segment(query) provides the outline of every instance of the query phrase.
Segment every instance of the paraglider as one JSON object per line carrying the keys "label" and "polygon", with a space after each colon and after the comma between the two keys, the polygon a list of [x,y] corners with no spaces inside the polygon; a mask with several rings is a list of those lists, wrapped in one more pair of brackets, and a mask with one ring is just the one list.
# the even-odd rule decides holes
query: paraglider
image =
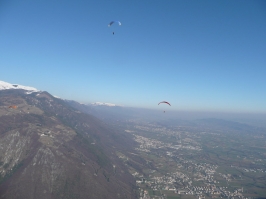
{"label": "paraglider", "polygon": [[[122,25],[120,21],[111,21],[108,25],[108,27],[111,27],[114,23],[118,23],[119,27],[120,26]],[[113,34],[114,36],[114,31],[112,32]]]}
{"label": "paraglider", "polygon": [[171,104],[170,103],[166,101],[161,101],[163,102],[159,102],[158,105],[162,103],[165,103],[171,106]]}
{"label": "paraglider", "polygon": [[[158,105],[162,103],[168,104],[170,106],[172,105],[170,103],[166,101],[161,101],[163,102],[159,102]],[[165,111],[164,112],[165,114]]]}
{"label": "paraglider", "polygon": [[108,25],[109,28],[112,24],[117,23],[118,23],[120,27],[122,25],[120,21],[111,21]]}

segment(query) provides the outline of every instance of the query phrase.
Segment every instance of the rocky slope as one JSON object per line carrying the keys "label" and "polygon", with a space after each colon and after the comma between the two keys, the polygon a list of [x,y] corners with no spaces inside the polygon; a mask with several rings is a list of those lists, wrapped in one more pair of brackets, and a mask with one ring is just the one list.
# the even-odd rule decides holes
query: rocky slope
{"label": "rocky slope", "polygon": [[[125,133],[114,130],[96,118],[90,115],[81,112],[68,105],[65,101],[54,97],[46,92],[28,92],[22,89],[0,90],[0,192],[0,198],[7,199],[34,199],[73,198],[77,199],[90,198],[136,198],[135,181],[117,155],[122,151],[125,153],[130,149],[133,144]],[[18,106],[16,108],[8,108],[12,105]]]}

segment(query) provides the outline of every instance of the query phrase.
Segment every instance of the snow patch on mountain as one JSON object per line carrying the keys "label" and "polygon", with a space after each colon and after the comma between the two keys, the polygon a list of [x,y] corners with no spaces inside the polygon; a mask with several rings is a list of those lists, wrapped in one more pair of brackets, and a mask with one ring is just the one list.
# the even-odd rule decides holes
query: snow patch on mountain
{"label": "snow patch on mountain", "polygon": [[58,96],[54,95],[52,96],[58,99],[63,99]]}
{"label": "snow patch on mountain", "polygon": [[98,106],[117,106],[117,105],[110,103],[96,102],[95,103],[91,103],[91,105]]}
{"label": "snow patch on mountain", "polygon": [[22,89],[27,91],[26,94],[30,94],[34,92],[38,92],[40,91],[35,88],[21,85],[16,84],[12,84],[2,81],[0,81],[0,90],[16,89]]}

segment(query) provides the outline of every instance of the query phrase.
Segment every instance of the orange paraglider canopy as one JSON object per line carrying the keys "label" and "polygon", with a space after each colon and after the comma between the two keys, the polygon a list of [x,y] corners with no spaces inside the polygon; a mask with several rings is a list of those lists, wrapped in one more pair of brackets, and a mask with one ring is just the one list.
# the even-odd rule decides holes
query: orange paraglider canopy
{"label": "orange paraglider canopy", "polygon": [[13,105],[12,105],[10,106],[9,107],[9,108],[16,109],[17,109],[17,106]]}

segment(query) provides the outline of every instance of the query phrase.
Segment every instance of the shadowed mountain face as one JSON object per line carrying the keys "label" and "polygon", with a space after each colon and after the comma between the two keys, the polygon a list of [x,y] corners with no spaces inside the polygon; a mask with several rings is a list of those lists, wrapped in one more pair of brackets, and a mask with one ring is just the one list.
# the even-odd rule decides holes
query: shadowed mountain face
{"label": "shadowed mountain face", "polygon": [[[70,106],[62,100],[55,98],[46,92],[38,92],[30,94],[26,94],[24,90],[2,90],[0,96],[0,198],[16,199],[21,198],[33,199],[38,198],[42,199],[49,198],[73,198],[77,199],[90,198],[136,198],[135,185],[135,181],[117,155],[122,151],[124,154],[130,151],[134,147],[134,143],[130,141],[129,135],[111,128],[93,116],[82,113]],[[8,108],[12,105],[18,106],[16,108]]]}

